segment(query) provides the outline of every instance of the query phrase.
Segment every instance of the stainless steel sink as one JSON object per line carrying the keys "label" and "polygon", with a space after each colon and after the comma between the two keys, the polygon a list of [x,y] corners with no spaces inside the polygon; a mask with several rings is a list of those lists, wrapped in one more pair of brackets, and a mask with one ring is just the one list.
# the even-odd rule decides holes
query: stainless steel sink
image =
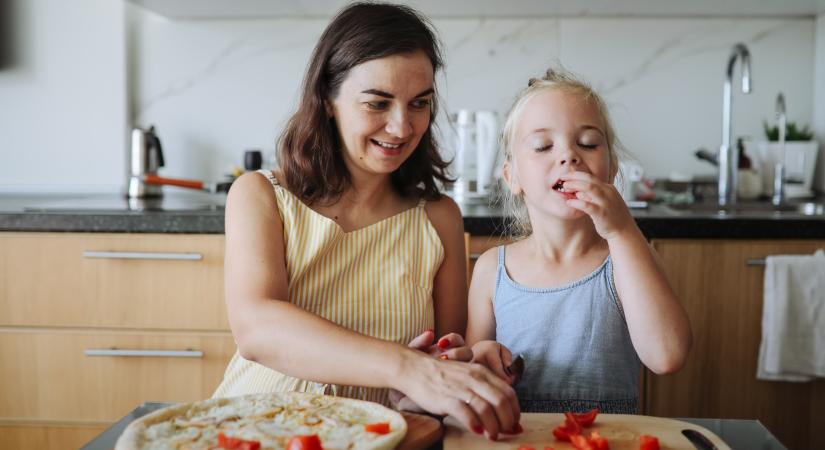
{"label": "stainless steel sink", "polygon": [[803,202],[785,203],[778,205],[774,205],[769,202],[742,202],[732,205],[721,207],[716,202],[703,202],[699,203],[676,205],[668,205],[668,208],[679,212],[692,213],[722,215],[765,215],[763,216],[782,215],[825,216],[825,203],[811,202]]}

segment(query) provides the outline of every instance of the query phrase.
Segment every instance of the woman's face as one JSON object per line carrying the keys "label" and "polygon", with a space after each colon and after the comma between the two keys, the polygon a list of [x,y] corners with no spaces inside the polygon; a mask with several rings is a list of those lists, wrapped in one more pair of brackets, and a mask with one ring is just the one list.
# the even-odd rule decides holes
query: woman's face
{"label": "woman's face", "polygon": [[569,219],[584,216],[583,212],[567,205],[566,200],[575,197],[575,193],[560,186],[559,177],[564,174],[576,171],[590,173],[605,182],[610,182],[610,150],[606,136],[604,120],[593,102],[583,99],[580,95],[569,93],[559,89],[548,89],[538,93],[525,104],[517,123],[513,143],[513,161],[505,163],[505,178],[513,193],[522,193],[532,218],[546,215]]}
{"label": "woman's face", "polygon": [[328,113],[334,117],[341,142],[344,159],[351,173],[359,171],[376,174],[388,174],[396,170],[412,153],[429,127],[434,78],[432,63],[422,50],[412,53],[398,54],[368,61],[353,67],[341,85],[337,96],[326,104]]}

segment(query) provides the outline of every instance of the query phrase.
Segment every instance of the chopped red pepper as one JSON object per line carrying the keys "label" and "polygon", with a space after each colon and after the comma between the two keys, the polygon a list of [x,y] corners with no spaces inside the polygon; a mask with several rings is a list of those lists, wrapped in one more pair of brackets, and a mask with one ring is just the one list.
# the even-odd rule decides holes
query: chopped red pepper
{"label": "chopped red pepper", "polygon": [[572,443],[573,447],[579,450],[597,450],[588,439],[588,438],[579,434],[577,435],[570,435],[570,442]]}
{"label": "chopped red pepper", "polygon": [[589,440],[596,450],[609,450],[609,443],[607,439],[603,437],[597,432],[593,431],[590,436]]}
{"label": "chopped red pepper", "polygon": [[553,429],[553,434],[559,441],[570,441],[570,436],[575,435],[580,435],[582,431],[581,427],[570,412],[565,413],[565,422],[561,425]]}
{"label": "chopped red pepper", "polygon": [[648,435],[639,435],[639,450],[660,450],[659,440],[656,437]]}
{"label": "chopped red pepper", "polygon": [[523,444],[520,446],[519,446],[517,450],[536,450],[536,449],[527,445]]}
{"label": "chopped red pepper", "polygon": [[595,408],[587,412],[578,414],[574,413],[572,414],[575,419],[577,423],[583,427],[587,427],[591,426],[594,422],[599,412],[598,408]]}
{"label": "chopped red pepper", "polygon": [[323,450],[320,439],[317,435],[302,435],[293,437],[289,440],[286,446],[286,450]]}
{"label": "chopped red pepper", "polygon": [[383,422],[381,423],[377,423],[369,424],[365,425],[365,431],[374,433],[379,434],[387,434],[391,431],[389,422]]}
{"label": "chopped red pepper", "polygon": [[258,441],[244,440],[239,438],[229,437],[219,431],[218,438],[218,447],[227,450],[256,450],[260,449],[260,442]]}

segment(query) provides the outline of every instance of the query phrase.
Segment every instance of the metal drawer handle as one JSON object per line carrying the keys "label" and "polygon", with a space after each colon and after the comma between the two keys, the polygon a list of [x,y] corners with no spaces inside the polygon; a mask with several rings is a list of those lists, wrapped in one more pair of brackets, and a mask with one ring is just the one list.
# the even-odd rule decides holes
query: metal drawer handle
{"label": "metal drawer handle", "polygon": [[202,260],[204,256],[200,253],[172,252],[128,252],[106,251],[83,251],[83,258],[114,259],[124,259],[147,260]]}
{"label": "metal drawer handle", "polygon": [[764,266],[767,264],[766,263],[765,259],[749,259],[745,262],[747,266]]}
{"label": "metal drawer handle", "polygon": [[83,353],[87,356],[105,356],[128,357],[159,357],[182,358],[202,358],[204,354],[202,351],[189,349],[183,350],[152,350],[130,349],[118,349],[113,347],[108,349],[85,349]]}

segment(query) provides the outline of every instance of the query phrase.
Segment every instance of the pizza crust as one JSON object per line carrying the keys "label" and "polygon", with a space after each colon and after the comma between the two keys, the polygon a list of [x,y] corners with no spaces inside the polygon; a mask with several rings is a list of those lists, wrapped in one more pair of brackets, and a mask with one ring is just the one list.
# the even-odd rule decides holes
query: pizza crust
{"label": "pizza crust", "polygon": [[[211,399],[185,404],[175,405],[155,411],[132,422],[117,441],[115,450],[200,449],[217,448],[217,433],[223,431],[227,436],[261,441],[261,449],[282,449],[290,437],[298,435],[318,434],[325,450],[342,449],[391,450],[406,436],[407,422],[399,413],[376,403],[347,398],[292,392],[255,394],[236,397]],[[388,421],[391,431],[384,435],[366,432],[363,425]]]}

